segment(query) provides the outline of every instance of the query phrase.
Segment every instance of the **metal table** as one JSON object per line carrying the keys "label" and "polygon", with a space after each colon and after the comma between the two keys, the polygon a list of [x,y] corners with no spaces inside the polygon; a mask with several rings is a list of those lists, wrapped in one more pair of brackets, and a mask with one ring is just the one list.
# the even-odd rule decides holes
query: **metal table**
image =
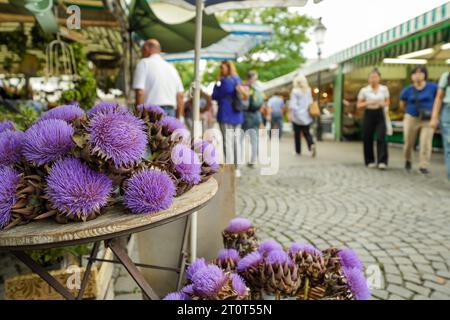
{"label": "metal table", "polygon": [[[180,285],[185,265],[186,249],[189,226],[189,216],[203,207],[213,198],[218,189],[218,183],[213,177],[207,181],[194,187],[186,193],[175,199],[171,207],[155,214],[142,215],[124,214],[123,207],[118,206],[111,208],[108,212],[94,220],[83,223],[71,223],[62,225],[50,220],[33,222],[29,224],[15,227],[7,231],[0,231],[0,251],[7,251],[14,255],[65,298],[70,300],[81,299],[85,290],[94,261],[99,261],[122,264],[141,289],[146,298],[154,300],[159,298],[140,272],[138,267],[148,267],[175,271],[179,272],[178,285]],[[179,268],[170,268],[147,265],[133,262],[130,258],[123,243],[119,238],[160,226],[182,218],[186,218]],[[27,250],[45,249],[83,244],[94,243],[81,284],[77,297],[75,296],[26,253]],[[118,260],[109,260],[97,259],[98,250],[102,241],[115,255]]]}

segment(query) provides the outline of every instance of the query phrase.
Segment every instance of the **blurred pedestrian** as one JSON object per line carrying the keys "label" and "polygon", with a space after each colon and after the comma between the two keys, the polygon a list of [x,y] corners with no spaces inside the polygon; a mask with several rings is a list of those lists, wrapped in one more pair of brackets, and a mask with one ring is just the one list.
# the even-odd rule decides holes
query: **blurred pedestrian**
{"label": "blurred pedestrian", "polygon": [[404,135],[404,146],[405,168],[409,172],[412,168],[412,152],[416,144],[418,132],[420,131],[419,154],[420,159],[419,170],[422,174],[428,174],[431,155],[432,153],[432,144],[434,133],[434,129],[430,124],[433,106],[438,88],[436,84],[428,80],[428,69],[424,66],[417,66],[411,70],[411,78],[412,84],[403,89],[400,96],[400,110],[406,110],[403,127]]}
{"label": "blurred pedestrian", "polygon": [[311,89],[305,76],[301,74],[294,79],[289,105],[289,117],[293,125],[295,141],[295,151],[297,155],[301,155],[301,134],[305,138],[310,152],[314,158],[316,155],[316,146],[310,131],[310,127],[313,122],[313,120],[309,112],[309,109],[313,101]]}
{"label": "blurred pedestrian", "polygon": [[[202,90],[201,89],[200,96],[200,120],[202,124],[202,129],[204,130],[211,129],[213,120],[212,105],[212,97]],[[193,131],[193,98],[191,97],[186,101],[184,109],[185,117],[185,121],[187,126],[189,130]]]}
{"label": "blurred pedestrian", "polygon": [[240,178],[241,174],[239,167],[237,154],[237,150],[239,142],[236,134],[231,135],[230,131],[227,135],[227,131],[231,130],[235,133],[240,129],[244,119],[244,115],[243,111],[237,110],[233,107],[233,101],[237,98],[238,92],[238,86],[242,86],[242,82],[232,61],[222,61],[220,68],[220,72],[218,76],[218,80],[215,85],[213,90],[212,99],[216,100],[218,104],[218,109],[217,118],[223,138],[224,155],[226,156],[228,150],[233,150],[233,159],[236,169],[236,176]]}
{"label": "blurred pedestrian", "polygon": [[435,131],[439,124],[439,115],[440,117],[440,126],[442,137],[442,142],[444,147],[445,159],[447,168],[448,176],[449,181],[450,179],[450,72],[445,72],[441,77],[438,86],[439,87],[434,104],[431,122],[430,121],[430,125]]}
{"label": "blurred pedestrian", "polygon": [[283,97],[280,93],[276,93],[268,100],[267,104],[271,111],[271,129],[279,129],[279,137],[282,138],[283,128],[283,115],[285,111],[285,102]]}
{"label": "blurred pedestrian", "polygon": [[149,39],[142,45],[142,58],[136,66],[133,83],[133,87],[135,90],[135,98],[136,106],[144,103],[149,104],[157,105],[164,109],[168,116],[184,117],[184,88],[180,77],[175,67],[163,59],[161,55],[161,47],[159,42],[155,39]]}
{"label": "blurred pedestrian", "polygon": [[[374,168],[378,167],[381,171],[387,169],[388,159],[388,148],[386,138],[386,128],[385,109],[389,109],[390,103],[390,96],[388,88],[385,86],[380,84],[381,74],[377,68],[375,68],[369,73],[368,85],[360,90],[358,97],[357,108],[364,109],[363,130],[363,140],[365,165],[370,168]],[[376,134],[377,148],[377,155],[376,160],[374,154],[374,146],[373,141]]]}

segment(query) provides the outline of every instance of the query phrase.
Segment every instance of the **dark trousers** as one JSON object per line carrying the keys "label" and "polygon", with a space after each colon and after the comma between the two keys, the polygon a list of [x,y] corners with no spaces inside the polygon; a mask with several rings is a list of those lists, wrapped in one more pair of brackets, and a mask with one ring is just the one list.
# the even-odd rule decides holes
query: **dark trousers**
{"label": "dark trousers", "polygon": [[[364,154],[365,164],[367,165],[371,163],[381,163],[388,164],[388,149],[386,139],[386,127],[384,113],[383,109],[379,109],[375,110],[366,109],[364,114],[363,127],[363,136]],[[376,134],[377,144],[377,162],[374,155],[374,149],[373,142],[375,133]]]}
{"label": "dark trousers", "polygon": [[298,125],[294,123],[293,124],[294,133],[295,141],[295,150],[297,154],[301,154],[301,136],[302,132],[307,142],[308,148],[310,150],[311,150],[311,146],[314,145],[314,141],[311,135],[310,130],[310,125],[306,125],[306,126],[302,125]]}

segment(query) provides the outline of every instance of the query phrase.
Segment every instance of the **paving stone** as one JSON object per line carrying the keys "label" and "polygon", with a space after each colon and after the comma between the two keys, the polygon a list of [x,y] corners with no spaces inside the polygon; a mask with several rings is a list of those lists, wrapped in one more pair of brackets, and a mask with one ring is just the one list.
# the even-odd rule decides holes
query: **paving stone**
{"label": "paving stone", "polygon": [[405,283],[405,287],[420,295],[427,296],[429,296],[431,292],[431,289],[428,288],[421,285],[419,285],[409,282],[406,281]]}
{"label": "paving stone", "polygon": [[392,284],[387,287],[387,291],[395,295],[397,295],[405,299],[409,299],[413,296],[413,292],[412,291],[401,286],[395,285]]}

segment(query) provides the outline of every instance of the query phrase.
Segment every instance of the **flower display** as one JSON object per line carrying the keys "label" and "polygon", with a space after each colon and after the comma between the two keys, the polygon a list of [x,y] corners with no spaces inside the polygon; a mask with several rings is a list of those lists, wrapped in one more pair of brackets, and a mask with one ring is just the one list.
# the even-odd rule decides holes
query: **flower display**
{"label": "flower display", "polygon": [[201,167],[199,159],[197,154],[190,148],[183,144],[177,144],[172,150],[172,161],[174,165],[175,170],[180,177],[183,182],[194,185],[199,183],[201,180],[200,174],[201,172]]}
{"label": "flower display", "polygon": [[7,131],[0,133],[0,166],[7,166],[12,165],[20,161],[22,157],[22,148],[25,134],[20,131],[13,131],[7,130]]}
{"label": "flower display", "polygon": [[81,119],[85,117],[85,112],[76,104],[70,104],[68,105],[62,105],[51,109],[42,114],[39,120],[40,121],[52,119],[63,120],[67,122],[72,122],[78,119]]}

